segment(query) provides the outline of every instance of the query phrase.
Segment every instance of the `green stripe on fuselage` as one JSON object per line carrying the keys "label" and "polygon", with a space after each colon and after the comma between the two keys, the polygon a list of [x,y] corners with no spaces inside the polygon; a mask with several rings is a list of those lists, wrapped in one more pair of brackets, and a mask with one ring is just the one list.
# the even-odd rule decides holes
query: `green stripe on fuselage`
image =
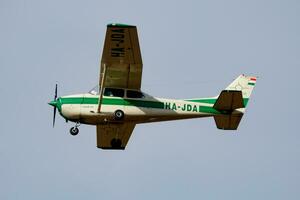
{"label": "green stripe on fuselage", "polygon": [[[102,105],[112,105],[131,106],[147,108],[150,108],[165,109],[165,103],[167,102],[155,101],[135,100],[131,99],[115,98],[103,98],[102,103]],[[98,104],[99,99],[97,98],[85,97],[67,97],[65,98],[59,98],[60,104]],[[211,106],[200,106],[199,112],[214,114],[219,114],[220,112],[215,109]],[[187,102],[204,103],[212,104],[213,105],[216,101],[216,99],[200,99],[196,100],[186,100]],[[249,99],[244,99],[244,105],[246,106]]]}
{"label": "green stripe on fuselage", "polygon": [[[113,98],[103,98],[102,103],[102,105],[114,105],[133,106],[139,107],[154,108],[164,109],[164,104],[163,102],[155,101],[134,100],[133,99]],[[86,97],[87,98],[79,97],[73,97],[71,98],[61,98],[62,105],[63,104],[98,104],[99,99],[98,98],[94,98]]]}
{"label": "green stripe on fuselage", "polygon": [[[131,99],[115,98],[103,98],[102,103],[102,105],[113,105],[132,106],[150,108],[165,109],[165,103],[167,102],[155,101],[135,100]],[[99,99],[97,98],[85,97],[60,97],[59,100],[61,105],[66,104],[98,104]],[[213,108],[209,106],[200,106],[200,108],[199,112],[212,113],[217,114],[215,113],[219,113],[218,111]]]}

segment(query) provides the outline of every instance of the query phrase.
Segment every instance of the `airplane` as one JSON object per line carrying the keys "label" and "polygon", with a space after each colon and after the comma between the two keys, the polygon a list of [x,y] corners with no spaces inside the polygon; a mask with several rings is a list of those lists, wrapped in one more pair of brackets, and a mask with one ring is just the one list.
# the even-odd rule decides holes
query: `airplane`
{"label": "airplane", "polygon": [[75,122],[75,126],[70,128],[70,135],[76,135],[80,132],[78,128],[81,124],[96,125],[96,143],[98,148],[116,150],[124,150],[134,129],[137,124],[175,120],[208,117],[213,117],[216,124],[217,128],[225,130],[236,130],[243,116],[251,94],[256,83],[257,77],[253,76],[240,75],[227,87],[221,91],[218,96],[206,98],[182,99],[170,99],[154,97],[141,91],[142,69],[142,60],[136,26],[123,24],[112,23],[107,25],[106,35],[102,55],[100,70],[99,84],[87,93],[64,96],[57,98],[57,83],[55,89],[54,101],[47,103],[54,107],[53,122],[53,128],[55,123],[56,110],[58,110],[61,116],[67,121]]}

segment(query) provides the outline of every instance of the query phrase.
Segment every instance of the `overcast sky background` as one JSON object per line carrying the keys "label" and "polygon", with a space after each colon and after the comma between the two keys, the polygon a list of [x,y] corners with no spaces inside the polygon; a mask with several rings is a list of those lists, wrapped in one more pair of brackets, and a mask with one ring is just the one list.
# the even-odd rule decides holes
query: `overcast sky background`
{"label": "overcast sky background", "polygon": [[[0,169],[0,199],[6,200],[17,199],[183,199],[273,199],[300,199],[300,146],[299,119],[300,15],[300,2],[291,0],[215,1],[163,1],[159,0],[143,1],[116,0],[112,1],[78,1],[0,0],[0,90],[1,94]],[[99,65],[107,23],[118,22],[137,25],[144,66],[142,87],[144,91],[158,97],[183,98],[216,96],[239,74],[259,75],[259,79],[238,131],[221,131],[216,128],[212,118],[137,125],[125,151],[104,151],[96,148],[95,126],[81,125],[79,136],[73,137],[68,133],[72,123],[65,123],[61,116],[57,115],[56,128],[52,128],[53,109],[46,103],[53,99],[55,82],[59,83],[59,95],[63,95],[86,92],[98,83]]]}

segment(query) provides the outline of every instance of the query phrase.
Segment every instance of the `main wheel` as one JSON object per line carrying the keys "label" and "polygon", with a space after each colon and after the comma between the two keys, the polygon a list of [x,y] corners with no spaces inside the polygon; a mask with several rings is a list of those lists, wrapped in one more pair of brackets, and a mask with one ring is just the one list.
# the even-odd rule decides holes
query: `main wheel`
{"label": "main wheel", "polygon": [[121,110],[116,110],[114,114],[114,119],[117,120],[122,120],[124,117],[124,112]]}
{"label": "main wheel", "polygon": [[72,127],[70,130],[70,134],[74,136],[78,134],[79,133],[79,129],[76,127]]}

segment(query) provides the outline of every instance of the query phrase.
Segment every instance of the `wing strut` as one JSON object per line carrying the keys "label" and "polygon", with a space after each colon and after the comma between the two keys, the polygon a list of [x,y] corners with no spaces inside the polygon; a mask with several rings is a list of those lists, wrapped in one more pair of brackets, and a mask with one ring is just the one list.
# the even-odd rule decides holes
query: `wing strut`
{"label": "wing strut", "polygon": [[104,87],[105,80],[106,76],[106,64],[104,64],[103,67],[103,73],[101,73],[101,78],[100,89],[99,96],[98,107],[98,111],[96,112],[100,113],[101,111],[101,106],[103,97]]}

